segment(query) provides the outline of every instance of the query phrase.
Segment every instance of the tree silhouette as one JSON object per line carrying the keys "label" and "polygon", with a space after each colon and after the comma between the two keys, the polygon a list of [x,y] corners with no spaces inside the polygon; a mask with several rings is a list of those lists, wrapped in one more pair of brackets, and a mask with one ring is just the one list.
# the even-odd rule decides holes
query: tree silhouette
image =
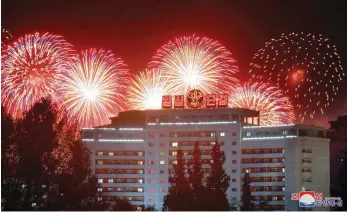
{"label": "tree silhouette", "polygon": [[177,162],[177,164],[173,164],[173,168],[174,172],[169,178],[169,181],[171,185],[168,193],[164,198],[163,210],[180,211],[187,211],[191,209],[191,204],[193,200],[191,191],[188,179],[187,178],[185,173],[186,167],[185,159],[184,159],[182,150],[178,149],[176,158]]}
{"label": "tree silhouette", "polygon": [[211,157],[212,161],[211,166],[211,172],[207,180],[207,187],[210,193],[210,206],[207,210],[224,211],[229,211],[229,205],[227,197],[226,192],[230,184],[230,177],[226,173],[223,165],[225,161],[225,157],[224,153],[220,149],[220,145],[217,140],[212,149]]}
{"label": "tree silhouette", "polygon": [[252,209],[252,205],[251,201],[252,199],[251,195],[250,182],[250,177],[248,172],[246,172],[244,176],[242,188],[242,195],[241,199],[242,205],[241,210],[244,211],[250,211]]}

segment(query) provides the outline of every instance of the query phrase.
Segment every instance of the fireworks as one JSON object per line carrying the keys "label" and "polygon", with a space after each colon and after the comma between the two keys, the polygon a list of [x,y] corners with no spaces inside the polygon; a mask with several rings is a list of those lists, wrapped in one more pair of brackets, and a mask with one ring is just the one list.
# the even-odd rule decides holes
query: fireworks
{"label": "fireworks", "polygon": [[118,58],[116,59],[110,51],[90,49],[82,52],[79,56],[73,58],[68,64],[69,72],[63,77],[60,91],[63,96],[63,106],[68,116],[77,121],[81,127],[91,127],[108,123],[110,115],[111,116],[117,115],[117,113],[125,108],[125,98],[123,95],[125,92],[125,87],[128,81],[128,72],[126,66],[122,60]]}
{"label": "fireworks", "polygon": [[19,38],[18,40],[7,46],[2,59],[2,102],[10,113],[16,118],[21,116],[22,112],[26,111],[37,101],[42,97],[51,96],[54,102],[58,100],[55,92],[59,82],[57,80],[64,71],[64,64],[71,52],[71,45],[66,42],[62,37],[46,33],[44,34],[36,33],[34,34],[29,34]]}
{"label": "fireworks", "polygon": [[298,115],[298,119],[302,121],[306,118],[313,118],[317,112],[323,113],[325,109],[333,100],[337,93],[339,85],[345,75],[342,68],[341,59],[337,52],[336,46],[329,43],[329,40],[321,35],[298,33],[292,33],[287,35],[285,34],[278,38],[266,43],[264,48],[260,49],[255,55],[251,64],[251,68],[250,72],[252,75],[251,79],[257,81],[268,80],[276,84],[284,90],[285,95],[289,96],[295,105],[295,110]]}
{"label": "fireworks", "polygon": [[130,108],[143,110],[148,109],[161,109],[162,100],[162,96],[166,94],[170,93],[170,84],[166,83],[166,80],[161,76],[161,72],[152,70],[146,70],[145,72],[141,72],[132,79],[130,87],[128,91],[129,96],[128,101],[130,105]]}
{"label": "fireworks", "polygon": [[182,94],[187,92],[192,89],[198,89],[203,91],[206,93],[215,93],[238,80],[233,76],[238,70],[235,60],[231,57],[231,53],[224,48],[220,43],[211,39],[205,37],[201,38],[194,35],[187,37],[180,37],[174,40],[176,42],[170,42],[159,49],[150,64],[151,67],[160,70],[165,78],[174,88],[174,94]]}
{"label": "fireworks", "polygon": [[7,30],[2,28],[1,37],[1,49],[4,50],[6,46],[6,41],[10,40],[12,37],[11,33]]}
{"label": "fireworks", "polygon": [[278,88],[268,86],[268,84],[258,83],[253,84],[247,83],[245,85],[241,85],[235,86],[231,91],[229,95],[233,97],[229,99],[229,107],[234,108],[245,108],[260,111],[260,125],[266,125],[264,126],[274,125],[289,124],[293,123],[294,119],[293,107],[290,102],[289,98],[284,96],[281,90],[277,89]]}

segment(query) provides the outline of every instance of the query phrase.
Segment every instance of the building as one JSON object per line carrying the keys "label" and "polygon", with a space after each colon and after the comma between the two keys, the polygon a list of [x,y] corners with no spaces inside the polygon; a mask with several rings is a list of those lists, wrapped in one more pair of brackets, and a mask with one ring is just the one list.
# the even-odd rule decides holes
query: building
{"label": "building", "polygon": [[329,122],[331,126],[329,130],[328,131],[328,136],[331,140],[330,145],[330,157],[331,181],[331,185],[332,189],[337,190],[338,190],[338,184],[337,186],[338,178],[338,174],[341,166],[343,162],[343,151],[346,150],[347,146],[347,115],[343,116],[339,116],[336,121],[331,121]]}
{"label": "building", "polygon": [[242,179],[245,172],[250,171],[253,200],[257,203],[267,198],[269,204],[278,209],[297,210],[298,202],[290,200],[291,192],[299,192],[304,188],[329,195],[329,139],[324,138],[326,133],[323,128],[308,126],[294,125],[271,127],[259,127],[259,112],[245,109],[216,108],[214,109],[198,109],[129,111],[120,113],[117,117],[111,119],[111,124],[97,128],[83,129],[82,137],[92,152],[92,168],[98,178],[99,187],[98,191],[103,193],[104,198],[111,201],[117,198],[128,199],[133,205],[154,205],[161,209],[163,198],[167,192],[169,187],[168,177],[176,160],[177,149],[181,148],[188,160],[193,149],[195,141],[199,141],[203,154],[202,160],[205,173],[209,174],[210,152],[217,139],[221,144],[221,148],[226,156],[225,169],[231,180],[229,190],[227,191],[229,202],[240,202]]}

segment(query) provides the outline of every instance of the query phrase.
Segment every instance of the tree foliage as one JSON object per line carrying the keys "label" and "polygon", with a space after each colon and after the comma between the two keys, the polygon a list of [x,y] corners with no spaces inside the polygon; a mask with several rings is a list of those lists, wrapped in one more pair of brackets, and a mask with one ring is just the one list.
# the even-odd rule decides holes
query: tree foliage
{"label": "tree foliage", "polygon": [[118,200],[115,201],[115,205],[113,207],[113,211],[134,211],[134,207],[129,201],[123,200],[118,199]]}
{"label": "tree foliage", "polygon": [[250,182],[250,177],[248,172],[246,172],[244,176],[242,187],[242,195],[241,199],[242,205],[241,210],[244,211],[250,211],[252,209],[252,205],[251,201],[252,199],[251,195]]}
{"label": "tree foliage", "polygon": [[[9,172],[2,181],[3,207],[4,210],[101,210],[106,209],[107,205],[102,202],[97,201],[97,196],[96,179],[91,175],[90,164],[90,154],[87,149],[78,136],[77,127],[66,123],[66,119],[62,119],[58,120],[58,113],[55,107],[49,99],[43,99],[34,105],[30,110],[25,113],[23,118],[16,121],[12,131],[9,123],[6,132],[6,137],[11,145],[7,145],[3,151],[10,153],[5,155],[3,159],[7,164],[12,160],[11,169],[15,171]],[[4,116],[1,122],[10,123],[8,117]]]}
{"label": "tree foliage", "polygon": [[164,198],[163,210],[180,211],[186,211],[190,209],[193,198],[190,186],[188,179],[186,175],[186,163],[181,149],[178,149],[177,154],[177,164],[173,164],[174,173],[170,175],[169,180],[171,186],[169,189],[168,193]]}
{"label": "tree foliage", "polygon": [[210,204],[209,210],[222,211],[229,211],[229,204],[226,193],[230,184],[230,176],[227,175],[223,165],[225,161],[225,156],[223,151],[221,151],[219,142],[217,140],[212,149],[211,157],[212,161],[211,166],[211,172],[207,179],[207,187],[209,191],[210,197]]}

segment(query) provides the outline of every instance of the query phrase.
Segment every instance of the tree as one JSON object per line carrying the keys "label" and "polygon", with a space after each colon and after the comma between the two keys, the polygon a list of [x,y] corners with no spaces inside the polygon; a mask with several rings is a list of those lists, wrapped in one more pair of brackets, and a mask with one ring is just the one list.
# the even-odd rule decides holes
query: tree
{"label": "tree", "polygon": [[14,130],[10,138],[16,148],[15,154],[18,159],[15,165],[15,171],[13,175],[5,178],[2,182],[2,199],[4,200],[3,209],[6,210],[104,210],[106,206],[103,201],[97,201],[97,182],[94,176],[91,175],[89,156],[90,154],[80,138],[76,137],[78,133],[76,127],[72,127],[66,123],[66,119],[57,120],[58,113],[54,106],[49,99],[43,99],[34,105],[29,111],[25,113],[22,119],[17,120]]}
{"label": "tree", "polygon": [[184,159],[182,150],[178,149],[176,158],[177,160],[177,164],[173,164],[173,166],[174,174],[169,176],[169,181],[171,185],[169,189],[168,193],[164,198],[163,210],[180,211],[186,211],[190,210],[192,201],[193,200],[192,195],[192,194],[188,180],[185,173],[186,167],[185,159]]}
{"label": "tree", "polygon": [[142,211],[157,211],[154,205],[149,205],[151,206],[143,207]]}
{"label": "tree", "polygon": [[203,179],[204,177],[204,173],[202,168],[201,157],[202,153],[199,146],[199,142],[197,141],[196,140],[194,147],[192,158],[190,160],[188,164],[189,182],[191,187],[192,195],[193,196],[194,200],[191,205],[191,210],[205,210],[207,206],[206,203],[208,203],[208,193],[207,189],[204,185]]}
{"label": "tree", "polygon": [[248,172],[246,172],[243,180],[242,191],[242,195],[241,199],[242,205],[241,210],[244,211],[250,211],[252,209],[251,196],[250,181],[250,177]]}
{"label": "tree", "polygon": [[230,177],[226,173],[223,165],[225,161],[225,157],[224,153],[220,149],[220,145],[217,140],[212,149],[211,157],[212,161],[211,166],[211,172],[207,180],[207,188],[209,189],[210,199],[209,204],[210,202],[210,207],[206,208],[209,210],[222,211],[229,211],[229,205],[227,197],[226,192],[230,184]]}
{"label": "tree", "polygon": [[129,202],[125,200],[121,200],[119,199],[115,201],[115,205],[113,207],[113,211],[134,211],[134,206]]}

